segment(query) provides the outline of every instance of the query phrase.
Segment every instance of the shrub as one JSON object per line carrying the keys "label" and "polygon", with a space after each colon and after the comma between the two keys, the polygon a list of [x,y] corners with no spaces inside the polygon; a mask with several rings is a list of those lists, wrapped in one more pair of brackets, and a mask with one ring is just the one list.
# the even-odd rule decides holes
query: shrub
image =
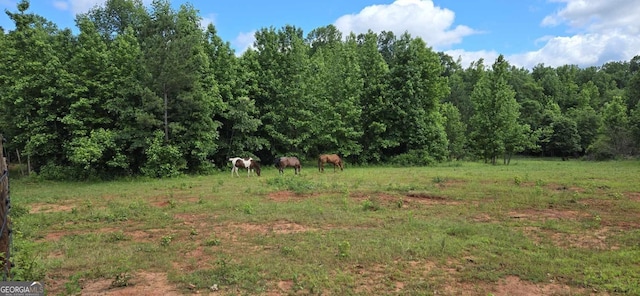
{"label": "shrub", "polygon": [[395,156],[390,159],[390,163],[395,165],[402,166],[422,166],[431,165],[437,162],[436,159],[426,153],[426,151],[420,150],[410,150],[412,151]]}
{"label": "shrub", "polygon": [[164,143],[163,133],[159,131],[154,134],[154,138],[148,142],[148,146],[145,152],[147,159],[141,170],[145,176],[156,178],[168,177],[172,177],[180,175],[182,170],[186,168],[186,162],[183,158],[177,146]]}

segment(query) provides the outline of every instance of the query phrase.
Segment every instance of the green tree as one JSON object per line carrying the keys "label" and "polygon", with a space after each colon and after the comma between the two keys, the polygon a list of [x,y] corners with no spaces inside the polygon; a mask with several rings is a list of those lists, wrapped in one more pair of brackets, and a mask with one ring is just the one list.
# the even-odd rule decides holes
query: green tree
{"label": "green tree", "polygon": [[441,54],[441,58],[445,66],[445,77],[447,77],[450,90],[450,94],[444,100],[444,102],[450,102],[458,109],[462,121],[467,123],[473,112],[473,106],[470,99],[470,95],[476,80],[472,81],[468,81],[467,79],[473,79],[474,76],[471,69],[467,74],[462,68],[460,59],[455,62],[448,55]]}
{"label": "green tree", "polygon": [[580,108],[570,109],[567,113],[567,117],[575,120],[577,131],[580,137],[580,148],[579,152],[582,154],[586,153],[587,148],[592,145],[596,138],[597,132],[600,128],[601,124],[601,118],[594,109],[590,106],[585,106]]}
{"label": "green tree", "polygon": [[213,117],[223,111],[224,105],[219,94],[216,81],[210,70],[210,61],[205,52],[205,36],[200,27],[200,18],[192,5],[182,4],[177,12],[173,11],[168,1],[157,0],[152,3],[151,17],[144,28],[143,39],[145,58],[145,65],[150,73],[149,86],[163,102],[163,126],[166,143],[171,143],[180,149],[189,170],[199,170],[208,164],[207,158],[217,150],[218,128],[220,124]]}
{"label": "green tree", "polygon": [[213,156],[214,163],[220,167],[226,165],[229,157],[242,156],[249,156],[256,157],[255,152],[267,147],[268,141],[258,135],[258,130],[262,124],[259,112],[254,100],[249,97],[249,85],[247,85],[251,75],[250,68],[245,66],[242,61],[237,58],[234,51],[228,42],[223,42],[213,25],[209,25],[205,33],[207,42],[206,51],[210,61],[210,70],[218,83],[219,92],[225,105],[225,110],[215,119],[221,122],[219,145],[219,149]]}
{"label": "green tree", "polygon": [[465,149],[467,142],[465,134],[467,129],[466,124],[462,122],[460,113],[455,105],[451,103],[445,103],[440,105],[440,112],[444,119],[444,126],[448,141],[449,160],[457,160],[463,158],[465,155]]}
{"label": "green tree", "polygon": [[638,106],[632,110],[630,116],[629,115],[630,131],[632,140],[634,141],[632,153],[636,156],[640,151],[640,115],[640,104],[638,104]]}
{"label": "green tree", "polygon": [[111,130],[115,119],[106,111],[107,100],[112,89],[108,88],[110,82],[107,46],[101,38],[92,22],[84,17],[80,17],[76,20],[81,32],[78,37],[78,46],[68,66],[73,72],[75,78],[75,84],[73,88],[69,110],[60,120],[63,125],[67,135],[67,140],[64,145],[66,155],[71,164],[76,167],[76,171],[84,173],[79,178],[86,177],[90,175],[104,175],[105,171],[113,164],[126,167],[123,163],[114,160],[124,158],[120,150],[120,146],[116,145],[114,134]]}
{"label": "green tree", "polygon": [[556,155],[560,155],[563,161],[568,157],[581,150],[580,141],[580,136],[577,129],[577,125],[575,121],[565,116],[560,116],[550,125],[553,131],[550,137],[550,142],[549,149]]}
{"label": "green tree", "polygon": [[556,68],[557,77],[560,82],[560,86],[557,91],[558,91],[555,97],[555,101],[557,101],[563,112],[569,109],[574,107],[581,102],[580,95],[579,97],[580,88],[576,81],[577,73],[579,72],[579,68],[575,65],[566,65]]}
{"label": "green tree", "polygon": [[3,35],[2,50],[0,57],[0,101],[2,130],[5,136],[11,139],[6,148],[13,150],[18,149],[29,161],[32,168],[39,172],[47,163],[56,164],[65,163],[65,155],[62,146],[65,141],[62,127],[58,119],[64,116],[70,105],[68,97],[73,90],[69,88],[72,77],[63,61],[60,57],[61,53],[57,47],[62,39],[55,38],[60,33],[56,26],[40,16],[26,12],[29,7],[29,1],[23,0],[18,4],[18,12],[14,13],[6,11],[7,15],[15,22],[15,30]]}
{"label": "green tree", "polygon": [[388,87],[388,82],[389,69],[382,55],[378,50],[378,36],[370,30],[365,34],[358,35],[358,61],[361,71],[363,86],[360,104],[362,110],[361,121],[363,132],[360,142],[363,148],[363,152],[358,161],[361,162],[380,162],[383,158],[383,152],[385,149],[399,145],[397,140],[386,137],[387,130],[392,124],[391,119],[386,111],[391,108],[391,104],[386,95]]}
{"label": "green tree", "polygon": [[249,84],[257,85],[248,96],[254,99],[261,115],[261,136],[271,139],[269,149],[264,155],[276,155],[289,154],[303,156],[311,149],[310,139],[315,132],[312,119],[316,116],[312,111],[313,98],[309,90],[310,60],[308,55],[309,47],[304,43],[302,30],[293,26],[287,26],[277,31],[273,28],[264,28],[255,33],[256,39],[254,43],[257,53],[245,53],[246,58],[256,60],[247,62],[252,66],[251,70],[254,74]]}
{"label": "green tree", "polygon": [[640,105],[640,55],[635,55],[630,62],[629,71],[630,77],[626,89],[628,101],[627,102],[627,106],[629,110],[637,109]]}
{"label": "green tree", "polygon": [[[361,106],[359,101],[362,93],[363,84],[357,56],[357,44],[354,35],[349,36],[345,42],[340,42],[341,37],[331,42],[321,42],[313,40],[329,40],[333,37],[325,37],[315,32],[316,39],[310,39],[315,46],[315,52],[311,58],[313,70],[310,74],[313,81],[309,83],[309,90],[312,94],[315,104],[311,107],[314,115],[314,136],[310,140],[312,144],[308,152],[312,156],[328,152],[336,153],[348,158],[356,158],[349,156],[361,154],[362,146],[358,141],[363,133],[360,124],[360,119],[362,112]],[[335,35],[335,30],[328,29],[328,31]]]}
{"label": "green tree", "polygon": [[395,155],[407,154],[417,156],[412,162],[420,164],[426,164],[436,161],[443,161],[448,155],[447,148],[448,144],[443,125],[444,121],[439,111],[440,101],[449,94],[449,90],[446,78],[442,77],[443,69],[438,55],[425,45],[423,40],[419,38],[414,39],[406,32],[401,38],[394,43],[394,57],[390,72],[389,99],[393,102],[391,111],[392,125],[388,137],[400,144],[390,154]]}
{"label": "green tree", "polygon": [[551,67],[545,66],[542,64],[537,64],[532,70],[531,74],[534,79],[542,89],[544,96],[544,101],[540,102],[545,106],[551,102],[558,103],[557,98],[560,97],[561,88],[562,88],[560,79],[557,74],[555,69]]}
{"label": "green tree", "polygon": [[123,169],[118,173],[131,174],[138,174],[146,159],[145,150],[148,144],[147,140],[153,137],[155,131],[162,130],[162,102],[146,84],[149,74],[144,67],[139,66],[144,62],[144,55],[132,28],[128,28],[123,33],[118,35],[109,45],[107,60],[109,66],[106,70],[109,80],[106,88],[110,90],[107,95],[107,100],[104,107],[108,114],[112,115],[112,123],[111,128],[115,133],[114,138],[124,157],[120,156],[113,158],[110,166]]}
{"label": "green tree", "polygon": [[96,29],[105,41],[112,41],[119,36],[124,34],[127,29],[131,29],[136,36],[140,33],[146,23],[149,22],[149,16],[141,0],[108,0],[101,6],[96,6],[88,12],[79,16],[79,18],[88,18],[94,25]]}
{"label": "green tree", "polygon": [[[485,161],[495,164],[498,155],[505,154],[505,163],[509,162],[510,156],[525,149],[530,139],[522,134],[528,134],[528,125],[522,125],[518,121],[520,107],[515,98],[515,93],[508,83],[508,63],[501,54],[492,66],[492,70],[481,77],[475,87],[471,95],[475,113],[471,118],[472,132],[471,137],[475,144],[475,151],[477,155],[483,157]],[[482,71],[484,65],[478,64],[478,71]]]}
{"label": "green tree", "polygon": [[633,152],[633,142],[630,136],[629,121],[626,105],[622,97],[615,97],[612,101],[605,104],[602,113],[602,125],[599,130],[595,141],[586,152],[596,159],[603,159],[629,155]]}

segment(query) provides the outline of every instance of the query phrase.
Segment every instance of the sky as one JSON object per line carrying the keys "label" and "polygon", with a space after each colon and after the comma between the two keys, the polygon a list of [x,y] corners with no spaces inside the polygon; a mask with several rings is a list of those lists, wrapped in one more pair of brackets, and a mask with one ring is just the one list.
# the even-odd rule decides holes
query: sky
{"label": "sky", "polygon": [[[200,12],[202,26],[213,24],[224,41],[228,41],[239,55],[252,45],[255,32],[260,29],[273,27],[279,29],[287,25],[292,25],[302,29],[305,36],[314,29],[333,24],[346,36],[350,33],[363,33],[370,29],[374,32],[392,31],[398,36],[407,31],[413,37],[420,37],[435,51],[444,52],[456,59],[460,58],[464,68],[483,57],[485,65],[491,65],[501,53],[511,65],[530,69],[539,64],[554,67],[565,65],[577,65],[581,67],[598,66],[611,61],[629,61],[640,52],[640,0],[385,0],[269,0],[170,0],[176,10],[181,4],[190,3]],[[77,31],[74,17],[107,0],[30,0],[30,12],[41,15],[61,28],[70,28]],[[0,9],[16,12],[18,0],[0,0]],[[0,15],[0,24],[7,32],[15,26],[5,13]],[[146,5],[152,0],[143,0]]]}

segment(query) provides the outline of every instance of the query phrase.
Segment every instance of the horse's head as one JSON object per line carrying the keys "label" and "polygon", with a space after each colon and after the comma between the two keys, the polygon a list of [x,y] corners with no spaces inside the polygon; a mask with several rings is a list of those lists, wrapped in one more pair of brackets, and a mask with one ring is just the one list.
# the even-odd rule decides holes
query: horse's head
{"label": "horse's head", "polygon": [[257,162],[253,160],[251,161],[251,165],[250,167],[255,170],[255,171],[258,177],[259,175],[260,177],[261,171],[259,162]]}

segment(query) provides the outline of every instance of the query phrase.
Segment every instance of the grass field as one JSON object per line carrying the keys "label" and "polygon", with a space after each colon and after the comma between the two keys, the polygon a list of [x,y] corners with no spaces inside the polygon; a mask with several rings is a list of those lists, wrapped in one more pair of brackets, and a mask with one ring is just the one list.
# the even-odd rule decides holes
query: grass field
{"label": "grass field", "polygon": [[13,274],[17,280],[43,280],[48,295],[181,295],[185,294],[238,295],[588,295],[640,295],[640,161],[596,162],[516,159],[508,166],[469,162],[444,163],[433,167],[346,167],[344,171],[319,173],[313,165],[304,166],[298,177],[289,168],[282,177],[274,168],[263,168],[262,177],[230,177],[230,170],[203,176],[190,176],[161,180],[125,180],[97,183],[48,182],[14,178],[11,182],[12,213],[14,229]]}

